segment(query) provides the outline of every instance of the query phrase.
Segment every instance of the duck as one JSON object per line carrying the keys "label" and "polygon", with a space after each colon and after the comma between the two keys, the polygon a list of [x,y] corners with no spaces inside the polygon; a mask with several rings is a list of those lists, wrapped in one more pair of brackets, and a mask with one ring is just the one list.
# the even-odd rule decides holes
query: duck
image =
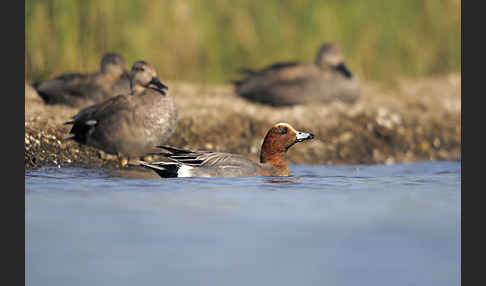
{"label": "duck", "polygon": [[264,138],[260,154],[260,161],[256,162],[238,154],[208,151],[194,151],[176,148],[168,146],[156,146],[158,148],[166,151],[157,153],[159,155],[169,159],[169,161],[150,162],[140,161],[136,161],[130,162],[130,164],[144,167],[153,170],[162,178],[190,177],[244,177],[259,176],[286,177],[290,176],[290,171],[284,157],[289,148],[298,143],[313,139],[315,137],[312,133],[308,133],[295,130],[290,124],[283,122],[271,127]]}
{"label": "duck", "polygon": [[259,70],[243,69],[239,71],[247,75],[246,77],[240,80],[233,81],[236,94],[241,97],[253,102],[273,106],[289,106],[302,104],[329,103],[337,101],[348,104],[352,104],[356,102],[360,95],[360,86],[359,82],[344,63],[343,56],[340,46],[335,43],[324,43],[319,49],[314,64],[302,64],[298,61],[277,63]]}
{"label": "duck", "polygon": [[[128,75],[125,61],[122,56],[116,53],[105,53],[101,60],[99,72],[85,74],[79,73],[74,73],[64,74],[49,80],[38,82],[34,82],[32,85],[44,102],[49,105],[65,105],[80,108],[100,102],[112,96],[113,96],[113,87],[118,81],[126,82]],[[126,85],[120,86],[118,92],[122,88],[126,89]]]}
{"label": "duck", "polygon": [[175,132],[177,127],[177,110],[173,98],[168,92],[168,87],[158,79],[154,65],[145,61],[136,61],[133,65],[130,72],[130,92],[112,97],[100,103],[86,107],[73,116],[71,121],[64,123],[72,126],[66,139],[75,141],[80,144],[94,147],[103,151],[117,156],[122,167],[126,166],[127,162],[133,158],[140,158],[153,151],[153,146],[166,143]]}

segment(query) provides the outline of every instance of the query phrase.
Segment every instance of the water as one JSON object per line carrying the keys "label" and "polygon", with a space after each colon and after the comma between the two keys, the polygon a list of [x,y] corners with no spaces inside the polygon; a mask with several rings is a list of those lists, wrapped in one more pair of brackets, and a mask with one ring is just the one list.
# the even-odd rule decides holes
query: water
{"label": "water", "polygon": [[111,176],[101,170],[65,168],[45,168],[27,173],[25,178],[26,196],[26,285],[374,285],[460,285],[461,229],[461,167],[459,162],[424,162],[411,164],[343,166],[289,166],[294,176],[288,179],[253,178],[189,179],[130,179]]}

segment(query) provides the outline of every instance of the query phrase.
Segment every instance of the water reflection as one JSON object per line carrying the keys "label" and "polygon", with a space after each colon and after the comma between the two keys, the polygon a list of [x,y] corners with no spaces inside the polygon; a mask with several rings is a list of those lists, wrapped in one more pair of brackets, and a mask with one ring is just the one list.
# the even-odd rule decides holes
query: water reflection
{"label": "water reflection", "polygon": [[265,182],[268,183],[278,184],[283,183],[296,183],[299,181],[299,177],[280,177],[276,178],[266,179]]}

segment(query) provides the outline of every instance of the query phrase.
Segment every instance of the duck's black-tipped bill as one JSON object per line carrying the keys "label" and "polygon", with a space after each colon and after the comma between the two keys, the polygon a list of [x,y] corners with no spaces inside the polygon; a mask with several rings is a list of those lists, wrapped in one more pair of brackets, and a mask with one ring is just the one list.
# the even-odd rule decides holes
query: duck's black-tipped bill
{"label": "duck's black-tipped bill", "polygon": [[315,137],[314,134],[310,133],[298,132],[296,134],[296,142],[302,142],[304,141],[313,139]]}
{"label": "duck's black-tipped bill", "polygon": [[349,69],[346,66],[342,61],[341,63],[336,66],[335,69],[340,72],[343,73],[346,78],[352,78],[353,76]]}
{"label": "duck's black-tipped bill", "polygon": [[150,82],[150,84],[152,84],[154,85],[158,88],[162,90],[164,89],[168,90],[168,87],[162,83],[161,83],[159,79],[155,77],[154,76]]}

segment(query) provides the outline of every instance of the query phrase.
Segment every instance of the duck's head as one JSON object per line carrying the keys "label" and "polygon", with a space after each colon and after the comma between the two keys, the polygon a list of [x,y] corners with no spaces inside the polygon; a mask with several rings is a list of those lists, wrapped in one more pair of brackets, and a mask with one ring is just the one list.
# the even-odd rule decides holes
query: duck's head
{"label": "duck's head", "polygon": [[344,63],[344,61],[341,49],[337,44],[329,43],[325,43],[320,48],[316,58],[316,64],[319,68],[323,70],[327,70],[331,69],[343,74],[347,78],[352,78],[353,76],[349,70]]}
{"label": "duck's head", "polygon": [[343,63],[343,57],[341,49],[337,44],[331,43],[324,43],[320,48],[317,55],[316,60],[316,65],[317,65],[322,68],[335,67],[342,63]]}
{"label": "duck's head", "polygon": [[282,155],[292,146],[297,143],[313,139],[315,137],[312,133],[308,133],[295,130],[290,124],[286,123],[278,123],[273,126],[267,133],[265,137],[264,141],[262,145],[261,156],[261,162],[264,163],[276,155]]}
{"label": "duck's head", "polygon": [[100,70],[103,74],[112,76],[113,78],[117,79],[121,77],[123,75],[127,73],[126,68],[126,64],[122,56],[118,54],[114,53],[106,53],[103,57],[100,63]]}
{"label": "duck's head", "polygon": [[159,81],[157,74],[153,65],[147,62],[143,61],[136,61],[133,65],[130,74],[132,87],[136,87],[139,86],[147,88],[150,87],[155,87],[163,93],[163,89],[168,89],[168,87]]}

